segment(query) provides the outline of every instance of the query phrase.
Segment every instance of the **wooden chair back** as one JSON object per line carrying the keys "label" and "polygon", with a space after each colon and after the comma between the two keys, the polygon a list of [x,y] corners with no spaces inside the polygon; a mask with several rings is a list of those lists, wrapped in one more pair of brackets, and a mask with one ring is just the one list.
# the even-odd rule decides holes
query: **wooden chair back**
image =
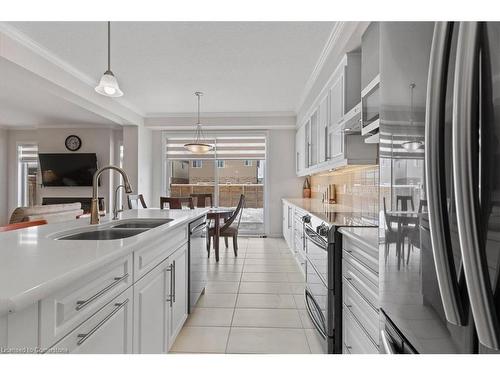
{"label": "wooden chair back", "polygon": [[164,209],[164,205],[168,203],[169,209],[182,209],[182,207],[183,203],[187,203],[186,204],[189,208],[190,209],[194,209],[193,198],[191,197],[160,197],[160,209]]}
{"label": "wooden chair back", "polygon": [[245,204],[245,196],[242,194],[240,197],[238,205],[232,215],[232,216],[227,219],[224,223],[224,225],[220,228],[221,232],[226,228],[228,228],[237,218],[237,227],[238,229],[241,221],[242,212]]}
{"label": "wooden chair back", "polygon": [[143,208],[147,208],[144,198],[142,194],[137,194],[139,195],[127,195],[127,197],[128,205],[129,209],[135,209],[140,208],[139,206],[139,202],[142,207]]}
{"label": "wooden chair back", "polygon": [[411,210],[414,211],[415,209],[413,199],[414,198],[410,195],[397,195],[396,198],[396,209],[400,209],[402,211],[408,211],[409,209],[409,203],[411,206]]}
{"label": "wooden chair back", "polygon": [[47,220],[32,220],[34,221],[18,222],[20,223],[9,224],[5,226],[1,226],[0,228],[0,232],[4,232],[9,231],[26,228],[30,227],[43,225],[47,224]]}
{"label": "wooden chair back", "polygon": [[195,206],[198,208],[206,208],[207,198],[209,202],[209,207],[213,207],[213,194],[211,193],[192,193],[194,194],[190,194],[190,195],[196,202]]}

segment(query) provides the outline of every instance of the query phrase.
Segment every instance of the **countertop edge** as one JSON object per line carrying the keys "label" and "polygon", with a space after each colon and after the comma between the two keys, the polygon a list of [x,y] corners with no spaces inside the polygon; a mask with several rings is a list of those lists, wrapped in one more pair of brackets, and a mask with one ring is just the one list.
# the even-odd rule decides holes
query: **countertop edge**
{"label": "countertop edge", "polygon": [[[111,253],[97,260],[75,268],[70,271],[42,283],[15,295],[7,298],[4,297],[0,298],[0,317],[23,310],[31,305],[36,303],[42,299],[47,297],[64,286],[77,280],[83,276],[109,264],[132,253],[137,244],[131,245]],[[174,224],[167,227],[162,231],[158,233],[152,238],[145,238],[141,241],[147,242],[156,240],[158,236],[168,232],[181,226],[198,219],[207,213],[208,209],[195,216],[183,218]]]}

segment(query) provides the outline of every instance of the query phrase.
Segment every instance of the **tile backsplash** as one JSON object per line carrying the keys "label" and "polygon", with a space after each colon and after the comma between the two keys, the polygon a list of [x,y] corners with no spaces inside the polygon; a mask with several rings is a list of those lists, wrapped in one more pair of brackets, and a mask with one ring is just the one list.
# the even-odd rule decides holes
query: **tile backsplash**
{"label": "tile backsplash", "polygon": [[329,186],[335,185],[335,203],[351,207],[354,211],[369,212],[378,212],[379,200],[379,169],[378,165],[371,165],[369,166],[350,166],[330,172],[317,174],[311,176],[311,180],[312,198],[318,199],[322,199]]}

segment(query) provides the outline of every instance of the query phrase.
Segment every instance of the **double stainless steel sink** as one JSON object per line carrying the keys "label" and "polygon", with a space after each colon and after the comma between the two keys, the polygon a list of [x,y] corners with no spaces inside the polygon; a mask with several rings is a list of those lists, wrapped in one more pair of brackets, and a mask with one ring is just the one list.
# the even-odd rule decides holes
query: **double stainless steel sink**
{"label": "double stainless steel sink", "polygon": [[86,230],[57,238],[57,240],[110,240],[121,239],[134,236],[172,221],[175,219],[129,219],[120,221],[113,225],[109,226],[109,225],[104,228]]}

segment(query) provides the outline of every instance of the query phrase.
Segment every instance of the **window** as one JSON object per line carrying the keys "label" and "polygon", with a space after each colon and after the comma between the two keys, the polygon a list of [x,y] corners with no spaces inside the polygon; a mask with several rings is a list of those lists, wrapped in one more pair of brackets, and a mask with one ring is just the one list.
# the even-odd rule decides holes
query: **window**
{"label": "window", "polygon": [[244,166],[249,167],[251,167],[253,164],[252,160],[244,160]]}
{"label": "window", "polygon": [[36,182],[38,170],[38,144],[20,144],[17,146],[18,166],[18,206],[34,206],[37,202],[37,184]]}
{"label": "window", "polygon": [[217,160],[217,168],[225,168],[225,160]]}
{"label": "window", "polygon": [[202,160],[192,160],[192,168],[202,168],[203,165]]}

